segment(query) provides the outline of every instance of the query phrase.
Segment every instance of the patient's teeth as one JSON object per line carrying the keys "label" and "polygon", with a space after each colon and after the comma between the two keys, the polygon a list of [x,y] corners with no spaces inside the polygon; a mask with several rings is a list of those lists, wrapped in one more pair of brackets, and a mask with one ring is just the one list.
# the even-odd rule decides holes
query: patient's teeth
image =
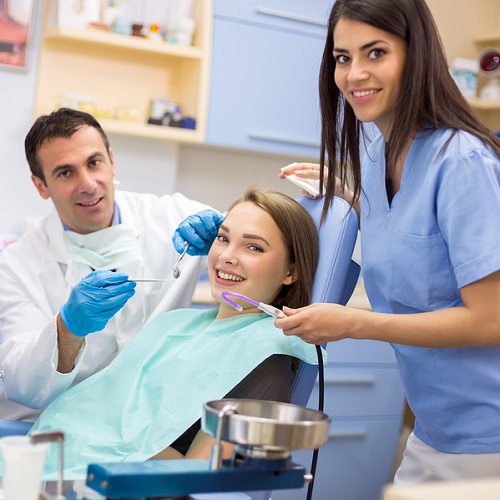
{"label": "patient's teeth", "polygon": [[243,279],[243,278],[229,274],[221,272],[218,273],[218,274],[221,279],[236,281],[242,281]]}

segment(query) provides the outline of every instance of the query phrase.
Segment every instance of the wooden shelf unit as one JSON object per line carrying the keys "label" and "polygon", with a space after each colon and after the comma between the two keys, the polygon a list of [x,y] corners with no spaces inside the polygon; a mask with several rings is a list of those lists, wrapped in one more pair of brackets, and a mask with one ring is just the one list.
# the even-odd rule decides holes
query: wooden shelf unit
{"label": "wooden shelf unit", "polygon": [[[208,93],[212,30],[212,0],[193,0],[193,8],[196,30],[192,46],[185,46],[91,29],[77,30],[51,24],[51,9],[55,8],[55,0],[47,0],[44,32],[40,59],[36,101],[36,115],[45,114],[56,108],[64,94],[69,93],[86,96],[97,101],[99,110],[96,115],[106,132],[145,138],[183,142],[201,143],[205,141],[208,103]],[[150,100],[155,98],[168,99],[179,104],[182,115],[196,119],[196,130],[147,124]],[[119,107],[137,109],[138,121],[109,119]]]}

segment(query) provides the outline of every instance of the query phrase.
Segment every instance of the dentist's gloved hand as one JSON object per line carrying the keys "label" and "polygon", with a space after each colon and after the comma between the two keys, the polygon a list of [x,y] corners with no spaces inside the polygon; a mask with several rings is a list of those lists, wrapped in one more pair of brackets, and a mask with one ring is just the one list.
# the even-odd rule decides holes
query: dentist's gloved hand
{"label": "dentist's gloved hand", "polygon": [[67,301],[60,310],[60,315],[68,330],[75,335],[83,337],[90,333],[103,330],[110,318],[116,314],[134,294],[136,283],[128,281],[128,274],[103,270],[99,270],[92,272],[75,285]]}
{"label": "dentist's gloved hand", "polygon": [[198,256],[207,255],[214,240],[218,233],[219,228],[224,219],[223,215],[216,211],[208,209],[189,216],[180,223],[173,236],[172,241],[177,252],[181,253],[184,249],[187,242],[191,244],[187,252],[189,255]]}

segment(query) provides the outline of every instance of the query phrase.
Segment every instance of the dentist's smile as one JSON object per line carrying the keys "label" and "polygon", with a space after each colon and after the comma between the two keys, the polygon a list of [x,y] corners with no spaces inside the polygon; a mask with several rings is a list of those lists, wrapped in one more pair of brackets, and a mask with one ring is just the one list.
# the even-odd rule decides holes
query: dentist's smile
{"label": "dentist's smile", "polygon": [[92,201],[86,202],[82,202],[76,204],[79,206],[92,208],[96,206],[102,201],[102,197]]}

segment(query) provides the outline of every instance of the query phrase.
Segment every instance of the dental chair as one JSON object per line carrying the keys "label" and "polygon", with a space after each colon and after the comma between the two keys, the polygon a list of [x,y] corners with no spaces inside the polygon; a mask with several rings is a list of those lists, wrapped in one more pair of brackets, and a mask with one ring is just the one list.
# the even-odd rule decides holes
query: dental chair
{"label": "dental chair", "polygon": [[2,419],[0,419],[0,438],[5,436],[14,435],[26,435],[29,431],[33,425],[31,422],[17,421]]}
{"label": "dental chair", "polygon": [[[319,245],[320,255],[312,292],[312,302],[336,303],[345,305],[351,297],[359,276],[360,268],[358,264],[351,259],[357,237],[358,219],[356,214],[343,199],[335,198],[324,223],[320,226],[323,199],[313,200],[302,196],[298,201],[311,215],[319,228]],[[291,404],[306,406],[313,389],[318,373],[318,366],[301,362],[292,380],[291,393]],[[33,425],[27,422],[4,420],[0,418],[0,437],[7,435],[25,435]],[[254,500],[268,500],[272,492],[268,491],[244,492]]]}

